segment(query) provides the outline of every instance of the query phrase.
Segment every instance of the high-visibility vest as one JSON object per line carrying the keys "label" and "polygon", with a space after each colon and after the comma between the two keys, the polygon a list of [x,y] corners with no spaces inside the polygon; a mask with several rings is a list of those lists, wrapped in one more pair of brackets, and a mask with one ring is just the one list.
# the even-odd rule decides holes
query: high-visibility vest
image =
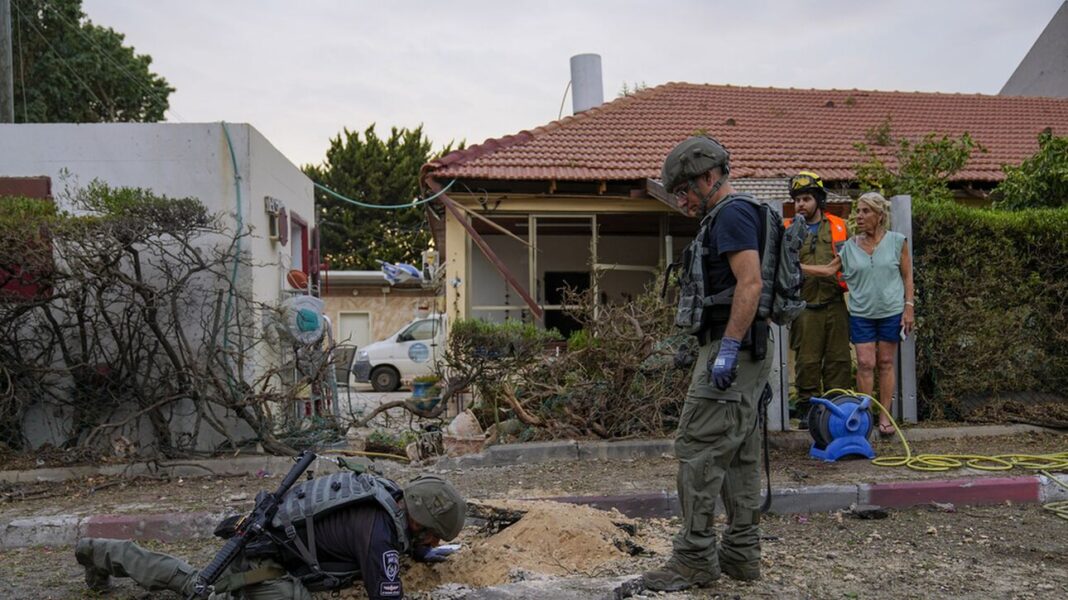
{"label": "high-visibility vest", "polygon": [[[832,240],[832,256],[838,257],[837,243],[844,242],[848,239],[847,227],[845,220],[833,214],[823,211],[823,217],[829,224],[831,230]],[[848,291],[848,287],[843,278],[841,271],[837,271],[836,276],[838,285],[844,291]],[[784,227],[789,228],[793,220],[791,217],[784,220]]]}

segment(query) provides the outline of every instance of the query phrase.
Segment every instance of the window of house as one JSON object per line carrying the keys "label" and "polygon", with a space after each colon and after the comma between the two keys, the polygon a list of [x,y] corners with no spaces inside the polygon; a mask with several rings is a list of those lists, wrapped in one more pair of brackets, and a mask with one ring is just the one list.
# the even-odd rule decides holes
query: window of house
{"label": "window of house", "polygon": [[309,230],[307,222],[295,212],[290,212],[290,236],[291,269],[303,271],[305,273],[309,273]]}

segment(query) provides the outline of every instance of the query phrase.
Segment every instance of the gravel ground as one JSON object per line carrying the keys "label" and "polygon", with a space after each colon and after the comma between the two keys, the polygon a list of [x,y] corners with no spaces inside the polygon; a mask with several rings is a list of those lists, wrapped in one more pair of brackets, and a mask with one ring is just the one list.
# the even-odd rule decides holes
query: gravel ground
{"label": "gravel ground", "polygon": [[[739,583],[725,577],[710,588],[691,593],[647,594],[638,597],[680,600],[695,598],[856,598],[898,600],[902,598],[1068,598],[1068,524],[1033,506],[1006,506],[972,507],[953,512],[924,508],[894,511],[884,520],[858,520],[839,514],[771,516],[764,520],[764,580],[754,583]],[[71,547],[22,549],[0,553],[0,586],[6,599],[82,599],[99,597],[84,590],[81,568],[74,562]],[[654,520],[640,522],[639,537],[656,554],[631,558],[594,574],[600,576],[634,573],[658,566],[664,559],[678,522]],[[196,564],[205,564],[219,546],[208,541],[145,545],[181,556]],[[127,580],[118,579],[110,598],[177,598],[174,594],[141,592]],[[347,592],[342,598],[359,598],[363,595]],[[416,595],[417,600],[428,600],[432,594]]]}
{"label": "gravel ground", "polygon": [[[765,517],[765,580],[751,585],[723,579],[715,587],[689,594],[646,595],[668,599],[713,598],[1057,598],[1068,597],[1068,524],[1034,506],[961,507],[956,513],[924,508],[894,511],[884,520],[857,520],[838,514],[771,516]],[[176,510],[248,510],[257,491],[276,486],[280,473],[260,477],[250,476],[167,480],[101,478],[0,487],[0,519],[26,515],[161,512]],[[616,493],[630,491],[674,490],[676,461],[668,456],[642,460],[559,462],[448,472],[449,476],[469,498],[494,498]],[[82,575],[68,546],[0,551],[0,597],[23,599],[96,598],[82,586]],[[798,451],[775,451],[772,478],[776,486],[976,475],[982,472],[963,470],[936,474],[876,467],[865,461],[819,462]],[[1066,447],[1064,434],[1030,434],[1001,438],[927,441],[912,449],[916,452],[1000,454],[1062,452]],[[606,576],[636,573],[658,566],[665,558],[678,522],[651,520],[641,522],[642,545],[654,552],[603,568],[593,575]],[[152,548],[176,554],[199,566],[207,563],[219,546],[210,539],[176,544],[147,543]],[[148,594],[121,580],[111,598],[176,598],[167,594]],[[404,481],[417,470],[395,463],[381,463],[386,475]],[[879,441],[876,448],[883,456],[900,453],[899,445]]]}

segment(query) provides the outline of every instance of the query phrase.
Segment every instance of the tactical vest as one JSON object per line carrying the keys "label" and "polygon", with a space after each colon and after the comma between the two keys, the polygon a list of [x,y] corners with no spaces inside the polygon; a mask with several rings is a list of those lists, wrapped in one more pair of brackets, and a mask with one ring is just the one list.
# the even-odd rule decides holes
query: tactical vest
{"label": "tactical vest", "polygon": [[799,296],[802,279],[800,267],[800,251],[804,233],[804,224],[798,221],[788,230],[784,230],[780,217],[771,207],[746,194],[732,194],[717,203],[702,220],[698,234],[683,253],[680,263],[681,269],[678,279],[680,289],[675,321],[675,325],[690,335],[699,335],[717,321],[726,321],[733,298],[735,286],[720,290],[713,290],[709,279],[708,266],[711,251],[711,237],[715,219],[724,207],[735,201],[749,202],[757,208],[763,225],[758,231],[762,286],[757,313],[758,319],[769,319],[778,324],[787,325],[795,319],[806,306]]}
{"label": "tactical vest", "polygon": [[[320,564],[316,555],[314,536],[314,518],[355,504],[372,501],[378,503],[390,515],[397,538],[400,552],[407,552],[410,547],[407,531],[407,515],[395,500],[401,496],[401,488],[390,480],[365,473],[360,475],[350,471],[342,471],[297,484],[286,493],[271,524],[274,529],[284,532],[284,536],[274,536],[287,552],[299,558],[307,568],[293,573],[311,592],[338,589],[351,585],[360,575],[359,564]],[[307,544],[302,541],[296,531],[295,524],[304,520]]]}

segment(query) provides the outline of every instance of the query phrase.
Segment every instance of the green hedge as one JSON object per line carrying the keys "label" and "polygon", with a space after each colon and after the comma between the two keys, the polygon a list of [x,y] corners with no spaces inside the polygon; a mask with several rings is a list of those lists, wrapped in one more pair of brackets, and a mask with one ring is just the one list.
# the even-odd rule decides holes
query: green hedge
{"label": "green hedge", "polygon": [[1068,209],[1035,209],[1012,212],[970,208],[950,203],[918,202],[914,203],[913,225],[918,307],[917,354],[919,383],[924,416],[961,417],[973,400],[1013,396],[1023,393],[1047,392],[1065,396],[1068,389]]}

